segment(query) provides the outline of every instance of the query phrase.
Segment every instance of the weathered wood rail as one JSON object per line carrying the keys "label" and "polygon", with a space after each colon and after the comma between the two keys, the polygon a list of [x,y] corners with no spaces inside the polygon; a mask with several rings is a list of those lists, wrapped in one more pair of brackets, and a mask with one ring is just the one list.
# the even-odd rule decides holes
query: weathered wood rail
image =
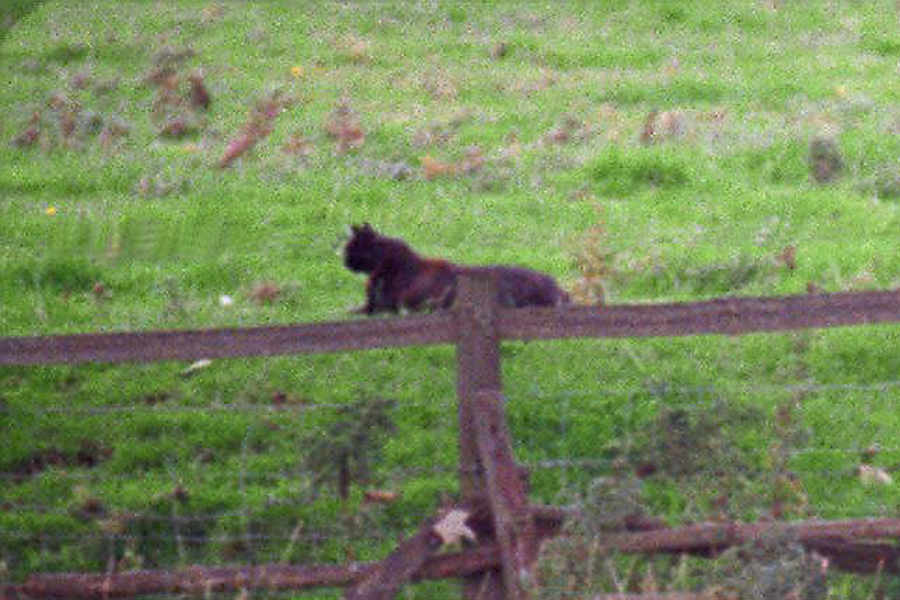
{"label": "weathered wood rail", "polygon": [[[281,326],[187,330],[8,337],[0,338],[0,364],[19,365],[96,362],[137,362],[336,352],[430,344],[455,344],[460,339],[458,317],[448,311],[427,315]],[[761,332],[896,322],[900,321],[900,290],[773,297],[725,298],[699,302],[637,305],[596,306],[566,306],[551,308],[495,309],[495,327],[498,340],[529,340],[586,337],[635,337],[722,334],[732,335]]]}
{"label": "weathered wood rail", "polygon": [[[116,574],[33,574],[26,583],[3,590],[6,596],[94,598],[123,597],[152,593],[204,593],[245,589],[299,589],[314,586],[347,586],[346,598],[371,600],[394,597],[405,582],[437,577],[462,577],[465,599],[530,598],[529,577],[542,539],[559,533],[564,510],[529,506],[525,474],[515,462],[504,413],[499,346],[502,340],[562,339],[580,337],[632,337],[719,334],[732,335],[770,331],[900,322],[900,290],[807,295],[775,298],[725,298],[702,302],[620,306],[566,306],[551,308],[502,309],[496,306],[492,270],[473,268],[460,278],[458,300],[453,310],[425,316],[251,328],[62,335],[0,338],[0,364],[10,365],[177,360],[335,352],[416,345],[456,344],[461,501],[479,538],[478,546],[456,555],[434,555],[433,519],[426,519],[421,529],[381,562],[364,565],[295,566],[277,565],[230,568],[197,567],[179,572],[141,571]],[[654,524],[652,530],[611,535],[609,546],[625,552],[684,552],[706,554],[757,536],[768,527],[796,527],[799,541],[835,559],[837,565],[863,572],[900,569],[900,554],[889,544],[853,543],[853,539],[900,538],[900,520],[820,524],[820,535],[807,534],[812,525],[774,524],[708,524],[673,531]],[[692,598],[690,594],[655,597]]]}

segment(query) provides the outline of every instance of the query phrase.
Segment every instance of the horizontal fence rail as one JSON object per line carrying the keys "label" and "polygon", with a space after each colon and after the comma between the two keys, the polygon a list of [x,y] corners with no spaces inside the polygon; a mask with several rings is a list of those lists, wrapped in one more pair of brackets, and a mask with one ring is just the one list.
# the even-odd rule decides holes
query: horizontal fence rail
{"label": "horizontal fence rail", "polygon": [[522,340],[591,337],[638,337],[722,334],[734,335],[760,332],[894,322],[900,321],[900,290],[856,292],[775,297],[724,298],[700,302],[593,307],[573,306],[554,310],[526,308],[515,311],[498,311],[498,327],[500,338]]}
{"label": "horizontal fence rail", "polygon": [[[453,343],[457,341],[456,316],[447,310],[429,315],[283,326],[199,330],[60,335],[0,338],[0,364],[15,365],[172,360],[333,352],[404,346]],[[497,329],[500,338],[524,340],[588,337],[635,337],[713,334],[744,334],[758,332],[895,322],[900,322],[900,290],[772,297],[728,298],[700,302],[645,305],[575,306],[497,310]]]}
{"label": "horizontal fence rail", "polygon": [[453,314],[448,312],[425,316],[412,316],[395,319],[378,319],[282,326],[211,329],[206,330],[133,332],[0,338],[0,364],[21,365],[98,362],[147,362],[163,360],[183,360],[331,352],[404,346],[452,343],[455,339]]}
{"label": "horizontal fence rail", "polygon": [[[463,598],[533,598],[526,579],[536,560],[540,540],[559,535],[570,510],[530,505],[527,499],[528,470],[514,460],[503,408],[499,344],[504,339],[530,340],[599,337],[637,337],[718,334],[731,335],[799,329],[900,322],[900,290],[751,298],[723,298],[700,302],[645,305],[535,307],[512,310],[497,307],[496,271],[471,269],[468,277],[461,277],[457,304],[453,310],[406,317],[263,327],[61,335],[0,338],[0,365],[177,360],[335,352],[416,345],[453,344],[457,347],[457,384],[460,458],[458,468],[463,503],[450,513],[464,512],[466,526],[480,545],[455,555],[438,554],[436,521],[427,518],[417,534],[398,544],[397,549],[381,562],[298,566],[279,564],[236,567],[192,567],[188,569],[132,572],[31,574],[23,584],[0,587],[0,597],[125,597],[149,593],[207,595],[213,592],[243,592],[249,589],[294,590],[320,586],[351,586],[345,598],[376,600],[393,597],[404,583],[430,578],[463,578]],[[900,537],[900,520],[882,519],[836,522],[703,523],[670,530],[652,516],[626,525],[626,531],[605,536],[604,548],[621,552],[710,554],[772,534],[786,535],[835,562],[836,567],[862,573],[900,572],[900,556],[894,541]],[[529,465],[539,468],[587,467],[587,463],[566,459]],[[173,510],[171,521],[179,544],[189,537],[180,533],[178,513]]]}

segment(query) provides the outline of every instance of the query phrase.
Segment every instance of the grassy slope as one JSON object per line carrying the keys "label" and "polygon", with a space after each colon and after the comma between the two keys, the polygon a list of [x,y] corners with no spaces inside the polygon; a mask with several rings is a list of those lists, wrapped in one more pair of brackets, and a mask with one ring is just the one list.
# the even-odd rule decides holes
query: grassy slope
{"label": "grassy slope", "polygon": [[[0,335],[214,326],[340,319],[361,300],[361,280],[342,269],[337,251],[346,224],[367,220],[427,253],[469,263],[516,262],[551,272],[572,290],[581,276],[575,259],[594,225],[612,302],[687,299],[720,295],[800,293],[810,281],[828,290],[897,286],[900,281],[900,218],[896,193],[900,128],[895,7],[888,1],[862,4],[813,2],[799,5],[610,2],[595,6],[330,5],[298,10],[294,4],[46,2],[22,18],[6,34],[0,55],[2,138],[11,141],[41,111],[44,149],[0,146]],[[0,542],[11,577],[48,569],[102,569],[110,548],[140,557],[147,566],[195,562],[346,559],[346,537],[376,531],[385,539],[354,544],[356,557],[380,556],[398,529],[413,526],[454,484],[453,359],[448,348],[219,362],[191,379],[180,378],[181,364],[2,369],[3,472],[14,470],[38,450],[52,447],[74,454],[90,438],[113,452],[99,467],[58,467],[3,489]],[[503,355],[510,416],[520,455],[526,461],[572,457],[614,458],[630,444],[646,443],[641,433],[661,406],[706,406],[711,384],[731,403],[759,407],[764,416],[737,440],[756,469],[768,465],[774,405],[793,399],[808,439],[794,461],[810,503],[796,514],[843,516],[892,513],[900,497],[890,489],[862,488],[852,474],[859,449],[881,443],[880,464],[895,463],[896,387],[879,392],[840,388],[799,395],[782,386],[802,382],[865,384],[896,380],[898,327],[748,337],[508,345]],[[316,495],[300,463],[306,432],[332,418],[331,409],[271,411],[271,397],[280,390],[299,402],[330,405],[376,395],[396,398],[398,432],[388,443],[375,480],[404,492],[400,504],[355,512]],[[195,50],[177,70],[203,69],[214,102],[198,133],[182,141],[161,139],[150,115],[155,92],[144,80],[162,48]],[[212,167],[256,100],[279,88],[298,101],[276,120],[271,136],[226,171]],[[131,131],[108,147],[88,132],[63,143],[48,99],[57,92]],[[662,478],[648,481],[648,501],[673,520],[705,517],[709,495],[677,492]],[[341,155],[322,127],[341,96],[348,98],[367,135],[361,149]],[[833,135],[844,157],[844,176],[826,187],[811,183],[807,161],[809,139]],[[534,473],[536,497],[567,500],[588,475],[551,468]],[[457,161],[475,144],[487,161],[475,174],[424,179],[420,158]],[[647,148],[637,140],[649,110],[669,111],[679,133]],[[173,537],[171,511],[220,517],[194,521],[180,548]],[[272,305],[252,302],[253,285],[269,279],[284,289]],[[306,137],[315,151],[305,159],[280,151],[293,133]],[[406,162],[414,175],[403,182],[384,176],[378,161]],[[333,541],[285,540],[300,519],[304,532],[327,532]],[[797,268],[790,272],[774,258],[789,244],[797,247]],[[143,178],[175,189],[166,195],[139,193]],[[90,497],[101,501],[105,515],[77,516]],[[762,475],[744,486],[744,496],[769,493]],[[554,144],[547,135],[572,121],[569,142]],[[123,528],[139,542],[109,542],[108,535]],[[179,482],[191,492],[186,504],[170,500]],[[750,518],[764,508],[742,503],[733,510]],[[100,301],[90,291],[99,280],[108,292]],[[219,306],[221,294],[234,295],[234,307]],[[508,46],[504,57],[491,56],[500,41]],[[421,145],[428,132],[448,139]]]}

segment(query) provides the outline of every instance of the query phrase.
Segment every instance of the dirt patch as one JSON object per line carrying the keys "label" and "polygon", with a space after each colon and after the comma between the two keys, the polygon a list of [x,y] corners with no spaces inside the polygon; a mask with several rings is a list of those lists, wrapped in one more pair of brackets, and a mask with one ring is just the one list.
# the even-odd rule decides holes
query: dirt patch
{"label": "dirt patch", "polygon": [[73,450],[61,450],[56,447],[52,447],[36,451],[14,465],[11,470],[14,482],[18,483],[51,467],[79,467],[92,468],[109,458],[112,454],[112,449],[105,446],[101,443],[94,440],[84,439],[80,443],[78,448]]}

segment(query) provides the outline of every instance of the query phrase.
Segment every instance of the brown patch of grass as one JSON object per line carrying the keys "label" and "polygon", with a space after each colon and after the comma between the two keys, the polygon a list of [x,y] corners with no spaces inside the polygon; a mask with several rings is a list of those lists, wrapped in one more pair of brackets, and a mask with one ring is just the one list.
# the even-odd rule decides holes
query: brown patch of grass
{"label": "brown patch of grass", "polygon": [[522,81],[517,81],[513,86],[514,91],[527,95],[529,95],[544,90],[555,85],[558,81],[558,77],[553,71],[546,69],[542,69],[540,76],[534,79]]}
{"label": "brown patch of grass", "polygon": [[106,149],[111,148],[116,141],[127,136],[130,132],[130,125],[125,121],[119,118],[114,118],[106,121],[99,135],[99,141],[102,147]]}
{"label": "brown patch of grass", "polygon": [[844,166],[841,155],[836,143],[831,138],[816,137],[811,140],[809,150],[809,165],[811,175],[816,182],[820,184],[828,183],[837,179],[840,175]]}
{"label": "brown patch of grass", "polygon": [[191,47],[176,48],[170,45],[166,45],[154,54],[152,58],[153,64],[162,69],[168,68],[172,68],[183,63],[197,54]]}
{"label": "brown patch of grass", "polygon": [[201,24],[208,25],[221,20],[225,14],[225,8],[223,4],[218,2],[213,2],[203,7],[201,11]]}
{"label": "brown patch of grass", "polygon": [[422,85],[427,92],[436,100],[446,101],[453,100],[458,96],[458,85],[449,75],[442,71],[437,71],[431,73],[423,78]]}
{"label": "brown patch of grass", "polygon": [[14,137],[11,143],[15,146],[21,148],[29,147],[35,144],[39,139],[41,132],[41,125],[40,127],[41,116],[39,112],[34,111],[25,129]]}
{"label": "brown patch of grass", "polygon": [[792,245],[787,245],[776,257],[776,261],[786,267],[791,271],[795,270],[797,265],[796,260],[796,246]]}
{"label": "brown patch of grass", "polygon": [[593,134],[592,128],[589,123],[582,121],[571,115],[564,115],[560,123],[548,132],[543,139],[544,143],[549,145],[556,144],[565,144],[571,141],[583,141]]}
{"label": "brown patch of grass", "polygon": [[687,125],[687,120],[685,115],[682,111],[674,110],[660,112],[654,109],[647,115],[640,136],[640,142],[644,145],[648,145],[683,136],[685,133]]}
{"label": "brown patch of grass", "polygon": [[70,79],[69,84],[73,89],[80,90],[87,88],[92,83],[92,78],[89,70],[85,69],[77,72]]}
{"label": "brown patch of grass", "polygon": [[342,98],[326,119],[324,128],[328,136],[336,140],[338,153],[342,154],[359,148],[365,143],[365,134],[359,116],[351,107],[347,98]]}
{"label": "brown patch of grass", "polygon": [[455,173],[455,165],[435,159],[428,154],[420,159],[424,176],[426,180],[431,180],[441,176],[451,175]]}
{"label": "brown patch of grass", "polygon": [[299,133],[293,133],[281,148],[284,153],[304,157],[312,155],[315,151],[315,148],[312,142],[306,137]]}
{"label": "brown patch of grass", "polygon": [[89,490],[84,486],[79,485],[72,489],[76,500],[76,505],[70,511],[72,516],[81,520],[88,521],[102,517],[106,515],[106,508],[100,499],[90,494]]}
{"label": "brown patch of grass", "polygon": [[36,451],[15,465],[11,470],[15,481],[20,481],[30,476],[37,474],[50,467],[74,466],[92,468],[109,458],[113,450],[94,440],[85,439],[80,442],[78,449],[73,451],[63,451],[53,447]]}
{"label": "brown patch of grass", "polygon": [[189,75],[188,79],[190,84],[190,102],[193,108],[206,110],[209,108],[211,101],[210,95],[204,84],[204,77],[202,72],[197,71]]}
{"label": "brown patch of grass", "polygon": [[444,144],[451,140],[460,126],[471,118],[471,113],[467,110],[461,110],[446,121],[434,122],[425,127],[419,129],[414,132],[411,142],[416,147]]}
{"label": "brown patch of grass", "polygon": [[168,118],[161,126],[159,130],[159,134],[164,137],[179,138],[195,133],[197,129],[197,124],[186,115],[179,115]]}
{"label": "brown patch of grass", "polygon": [[453,176],[459,174],[471,175],[480,171],[485,164],[486,160],[480,147],[473,145],[466,149],[462,158],[457,162],[447,162],[436,159],[429,155],[424,156],[420,160],[422,168],[423,177],[427,180],[431,180],[442,176]]}
{"label": "brown patch of grass", "polygon": [[371,43],[366,39],[351,33],[347,33],[334,42],[335,50],[351,63],[362,64],[370,62],[371,58],[370,52],[371,48]]}
{"label": "brown patch of grass", "polygon": [[481,169],[485,162],[484,156],[480,147],[474,145],[469,147],[464,151],[464,155],[456,167],[456,171],[460,173],[469,174],[475,173]]}
{"label": "brown patch of grass", "polygon": [[281,112],[292,103],[291,99],[283,97],[280,92],[276,91],[271,95],[257,102],[250,112],[246,123],[238,134],[228,143],[222,157],[218,163],[218,168],[225,168],[252,148],[261,140],[266,138],[272,132],[274,121]]}
{"label": "brown patch of grass", "polygon": [[263,282],[259,282],[254,285],[249,295],[258,304],[271,304],[281,295],[282,291],[281,287],[273,281],[264,281]]}
{"label": "brown patch of grass", "polygon": [[509,47],[507,43],[501,41],[497,43],[491,48],[490,55],[493,59],[498,60],[503,58],[507,55],[509,51]]}
{"label": "brown patch of grass", "polygon": [[170,398],[170,393],[163,391],[159,391],[143,395],[140,400],[145,404],[149,406],[153,406],[168,401]]}

